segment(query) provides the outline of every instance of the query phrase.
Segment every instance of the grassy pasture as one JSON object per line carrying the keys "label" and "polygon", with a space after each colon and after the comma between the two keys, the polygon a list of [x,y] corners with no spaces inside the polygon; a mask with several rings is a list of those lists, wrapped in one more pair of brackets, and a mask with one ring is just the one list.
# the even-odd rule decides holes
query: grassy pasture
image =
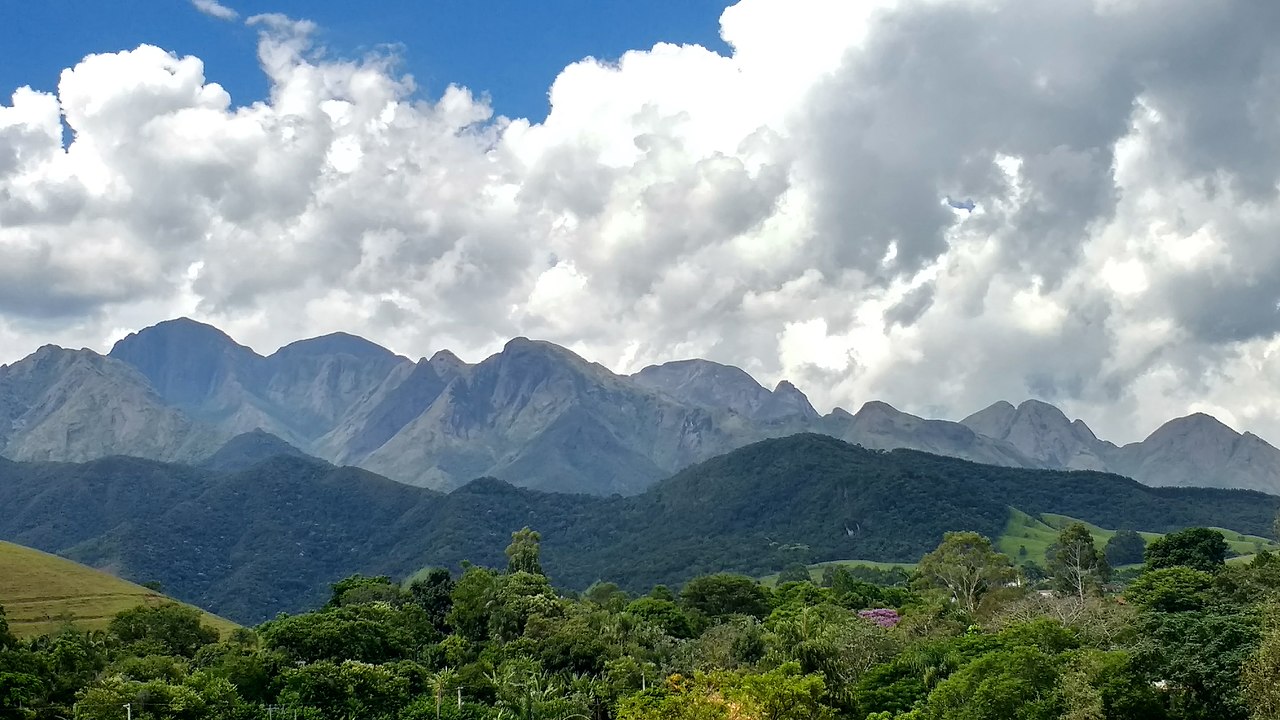
{"label": "grassy pasture", "polygon": [[[996,542],[997,548],[1016,561],[1031,560],[1043,565],[1045,561],[1045,553],[1057,537],[1060,531],[1078,520],[1064,515],[1046,514],[1034,517],[1015,509],[1011,509],[1010,519],[1004,533]],[[1260,549],[1273,552],[1280,551],[1280,543],[1264,537],[1245,535],[1235,531],[1218,528],[1213,528],[1224,535],[1232,555],[1231,561],[1248,561]],[[1083,523],[1089,530],[1096,544],[1101,549],[1117,530],[1103,528],[1087,523]],[[1149,543],[1162,537],[1160,533],[1138,532]],[[1021,554],[1022,547],[1026,547],[1026,555]]]}
{"label": "grassy pasture", "polygon": [[[63,558],[19,545],[0,541],[0,603],[4,608],[11,631],[19,637],[30,637],[55,631],[69,623],[86,630],[103,630],[116,613],[141,605],[158,605],[172,600],[160,593]],[[206,613],[206,622],[224,634],[238,626],[228,620]]]}
{"label": "grassy pasture", "polygon": [[[1016,562],[1033,561],[1043,566],[1048,548],[1055,542],[1060,531],[1078,520],[1065,515],[1045,514],[1035,517],[1011,507],[1009,520],[1003,534],[994,540],[996,548]],[[1223,534],[1233,556],[1227,561],[1233,563],[1250,561],[1260,548],[1272,552],[1280,552],[1280,543],[1264,537],[1245,535],[1238,532],[1219,528],[1213,528]],[[824,562],[807,566],[815,583],[821,580],[823,570],[830,566],[866,566],[882,569],[898,567],[910,572],[916,567],[914,563],[890,563],[857,559]],[[1097,547],[1102,548],[1117,531],[1083,523],[1089,529]],[[1160,533],[1138,532],[1149,543],[1164,536]],[[762,583],[769,586],[776,586],[777,573],[760,578]]]}

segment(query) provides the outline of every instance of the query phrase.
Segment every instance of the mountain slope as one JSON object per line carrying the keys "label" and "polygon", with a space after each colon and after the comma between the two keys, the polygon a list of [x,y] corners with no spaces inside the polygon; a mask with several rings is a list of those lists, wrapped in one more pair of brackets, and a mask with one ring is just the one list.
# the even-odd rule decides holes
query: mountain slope
{"label": "mountain slope", "polygon": [[1251,433],[1238,433],[1210,416],[1199,413],[1168,422],[1143,441],[1124,446],[1115,453],[1111,466],[1116,471],[1152,485],[1216,487],[1249,487],[1280,494],[1280,451]]}
{"label": "mountain slope", "polygon": [[940,420],[928,420],[899,411],[886,403],[873,401],[866,403],[855,416],[837,411],[824,418],[826,434],[871,449],[890,449],[905,448],[962,458],[976,462],[1017,467],[1035,467],[1034,463],[1007,443],[981,435],[958,423]]}
{"label": "mountain slope", "polygon": [[356,335],[339,333],[298,341],[264,357],[211,326],[183,318],[148,327],[119,341],[108,356],[48,347],[0,371],[0,453],[13,458],[80,461],[117,454],[186,462],[207,457],[233,437],[261,430],[310,455],[338,464],[360,466],[402,482],[440,489],[454,488],[477,476],[491,475],[524,487],[600,495],[637,494],[659,479],[694,463],[762,439],[813,431],[875,449],[908,448],[1004,466],[1114,471],[1153,485],[1240,487],[1280,493],[1280,451],[1254,435],[1237,433],[1203,415],[1171,421],[1142,442],[1120,448],[1096,437],[1084,423],[1043,402],[997,403],[958,422],[917,417],[877,401],[866,402],[855,415],[838,408],[821,417],[801,391],[783,380],[771,392],[740,368],[697,359],[655,365],[624,377],[553,344],[517,338],[483,362],[471,366],[445,350],[415,363]]}
{"label": "mountain slope", "polygon": [[712,408],[723,408],[758,421],[771,421],[793,416],[814,421],[820,416],[803,394],[789,382],[782,381],[772,393],[739,368],[698,359],[671,362],[647,367],[629,377],[640,386],[660,391],[685,403]]}
{"label": "mountain slope", "polygon": [[410,362],[362,338],[341,333],[295,342],[266,358],[237,343],[217,328],[185,318],[160,323],[132,334],[117,342],[108,356],[131,365],[143,374],[166,402],[195,419],[215,428],[226,438],[260,429],[269,432],[307,451],[314,451],[317,440],[335,427],[395,369]]}
{"label": "mountain slope", "polygon": [[309,457],[299,449],[275,436],[260,429],[233,437],[214,453],[199,464],[200,468],[222,472],[232,472],[244,470],[277,456],[294,457]]}
{"label": "mountain slope", "polygon": [[[105,628],[116,613],[142,605],[155,605],[171,600],[160,593],[77,563],[27,547],[0,541],[0,604],[4,609],[11,630],[21,639],[55,632],[67,621],[84,630],[100,630]],[[234,623],[204,612],[204,622],[226,634],[237,627]]]}
{"label": "mountain slope", "polygon": [[55,459],[77,461],[121,453],[166,459],[183,460],[201,456],[218,445],[218,435],[190,421],[183,413],[165,404],[143,376],[125,364],[87,350],[68,350],[47,345],[18,363],[0,367],[0,454],[14,459],[33,460]]}
{"label": "mountain slope", "polygon": [[934,547],[946,530],[974,530],[996,537],[1004,530],[1012,507],[1033,515],[1060,513],[1102,526],[1163,532],[1194,525],[1217,526],[1255,535],[1268,532],[1280,498],[1247,491],[1148,487],[1114,475],[997,467],[907,450],[871,451],[822,435],[806,434],[760,442],[690,467],[636,496],[608,498],[538,492],[494,479],[475,480],[446,495],[392,481],[355,468],[340,468],[308,458],[275,457],[239,472],[219,473],[129,458],[112,458],[84,464],[0,463],[0,536],[141,580],[159,580],[179,598],[249,623],[323,602],[326,585],[355,572],[404,576],[425,565],[455,566],[463,560],[500,566],[511,532],[528,525],[543,533],[544,565],[558,585],[580,588],[602,579],[635,589],[658,583],[677,584],[698,573],[727,570],[763,575],[794,563],[852,558],[908,563]]}
{"label": "mountain slope", "polygon": [[414,420],[423,414],[448,386],[450,382],[461,374],[460,369],[438,353],[432,360],[424,360],[412,365],[403,365],[392,370],[383,381],[360,401],[337,426],[317,442],[320,454],[337,462],[359,464],[384,445]]}
{"label": "mountain slope", "polygon": [[443,489],[453,488],[473,477],[490,474],[529,487],[560,491],[633,494],[673,470],[754,439],[749,425],[731,414],[718,414],[700,407],[683,405],[665,395],[639,388],[633,383],[552,344],[516,338],[497,353],[451,381],[420,415],[359,463],[365,467],[401,481]]}

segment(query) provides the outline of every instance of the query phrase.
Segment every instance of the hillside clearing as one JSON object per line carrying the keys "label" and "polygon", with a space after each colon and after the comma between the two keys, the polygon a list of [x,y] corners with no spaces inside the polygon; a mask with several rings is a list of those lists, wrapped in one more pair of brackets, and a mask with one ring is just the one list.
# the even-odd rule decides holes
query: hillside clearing
{"label": "hillside clearing", "polygon": [[[1017,562],[1032,561],[1043,565],[1046,561],[1046,553],[1062,529],[1073,523],[1082,523],[1088,528],[1098,548],[1102,548],[1118,530],[1104,528],[1064,515],[1045,513],[1036,518],[1016,509],[1011,509],[1010,519],[1005,531],[996,541],[997,548]],[[1250,559],[1261,549],[1273,552],[1280,551],[1280,543],[1264,537],[1243,534],[1235,531],[1214,527],[1213,529],[1223,534],[1233,556],[1230,560],[1238,562]],[[1160,533],[1138,531],[1140,535],[1149,543],[1164,536]]]}
{"label": "hillside clearing", "polygon": [[[103,630],[115,614],[142,604],[155,606],[172,600],[163,594],[63,558],[23,546],[0,541],[0,603],[4,608],[11,629],[18,637],[30,637],[52,632],[69,623],[86,630]],[[224,634],[239,626],[220,617],[206,613],[204,620]]]}

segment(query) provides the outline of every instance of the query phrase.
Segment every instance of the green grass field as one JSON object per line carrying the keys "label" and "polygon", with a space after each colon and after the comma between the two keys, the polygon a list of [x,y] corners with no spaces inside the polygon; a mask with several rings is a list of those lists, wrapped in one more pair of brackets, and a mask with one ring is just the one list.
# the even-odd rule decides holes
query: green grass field
{"label": "green grass field", "polygon": [[[85,630],[104,629],[116,613],[144,604],[155,605],[172,601],[162,594],[66,559],[22,546],[0,541],[0,604],[4,607],[11,632],[20,637],[30,637],[55,631],[69,622]],[[217,616],[205,612],[205,621],[225,635],[238,625]]]}
{"label": "green grass field", "polygon": [[[1016,561],[1031,560],[1043,565],[1048,547],[1055,541],[1060,531],[1069,525],[1080,521],[1064,515],[1044,514],[1036,518],[1013,508],[1005,533],[996,541],[997,548]],[[1224,535],[1235,562],[1248,561],[1260,549],[1271,551],[1280,551],[1280,543],[1267,538],[1245,535],[1238,532],[1219,528],[1213,528]],[[1101,549],[1117,531],[1100,527],[1087,523],[1083,523],[1089,530],[1097,546]],[[1160,533],[1138,532],[1148,543],[1161,537]]]}
{"label": "green grass field", "polygon": [[[1043,566],[1047,549],[1056,541],[1060,531],[1075,522],[1083,522],[1064,515],[1046,514],[1036,517],[1012,508],[1009,521],[1004,532],[995,542],[996,548],[1016,562],[1033,561]],[[1228,559],[1229,563],[1249,562],[1260,549],[1280,553],[1280,543],[1270,539],[1219,528],[1213,528],[1223,534],[1233,556]],[[868,560],[853,559],[824,562],[807,566],[815,582],[820,581],[824,568],[831,566],[867,566],[882,569],[898,567],[910,572],[915,568],[915,563],[888,563]],[[1100,550],[1117,531],[1083,523],[1089,530]],[[771,587],[776,585],[778,574],[760,577],[762,583]],[[1148,543],[1163,537],[1161,533],[1139,532]]]}

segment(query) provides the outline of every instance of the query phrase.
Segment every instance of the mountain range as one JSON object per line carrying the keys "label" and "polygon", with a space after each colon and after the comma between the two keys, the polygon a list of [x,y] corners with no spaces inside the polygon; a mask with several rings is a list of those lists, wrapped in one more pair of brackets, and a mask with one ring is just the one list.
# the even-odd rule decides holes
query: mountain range
{"label": "mountain range", "polygon": [[551,343],[516,338],[491,357],[470,365],[445,349],[415,362],[357,336],[341,333],[299,341],[264,357],[215,328],[183,317],[125,336],[106,354],[47,346],[0,370],[0,454],[13,460],[79,462],[115,455],[200,465],[210,463],[229,440],[254,431],[266,432],[301,452],[335,464],[360,467],[403,483],[447,491],[486,475],[535,490],[633,496],[684,467],[760,440],[806,432],[826,435],[873,449],[907,448],[1007,467],[1107,471],[1151,485],[1245,488],[1280,494],[1280,451],[1252,433],[1240,433],[1200,413],[1168,422],[1141,442],[1120,446],[1098,438],[1082,421],[1069,419],[1055,406],[1031,399],[1017,406],[1000,401],[958,422],[919,418],[873,400],[852,414],[840,408],[820,415],[800,390],[785,380],[770,391],[739,368],[699,359],[670,362],[622,376]]}
{"label": "mountain range", "polygon": [[81,463],[0,462],[0,538],[55,553],[138,582],[157,581],[178,598],[245,624],[322,604],[329,584],[355,572],[403,577],[426,565],[456,568],[464,560],[500,568],[512,532],[528,525],[542,533],[543,565],[559,587],[582,590],[595,581],[612,581],[629,590],[646,590],[657,582],[675,585],[697,575],[727,570],[763,576],[791,564],[856,559],[914,563],[950,530],[974,530],[994,539],[1004,533],[1017,509],[1033,516],[1054,512],[1105,527],[1164,532],[1195,525],[1216,526],[1254,535],[1268,534],[1280,497],[1242,490],[1149,487],[1116,475],[990,466],[908,450],[870,450],[809,432],[758,442],[689,467],[636,495],[605,497],[536,491],[490,478],[476,479],[447,494],[390,480],[358,468],[340,467],[303,455],[263,432],[237,439],[219,454],[218,470],[121,456]]}

